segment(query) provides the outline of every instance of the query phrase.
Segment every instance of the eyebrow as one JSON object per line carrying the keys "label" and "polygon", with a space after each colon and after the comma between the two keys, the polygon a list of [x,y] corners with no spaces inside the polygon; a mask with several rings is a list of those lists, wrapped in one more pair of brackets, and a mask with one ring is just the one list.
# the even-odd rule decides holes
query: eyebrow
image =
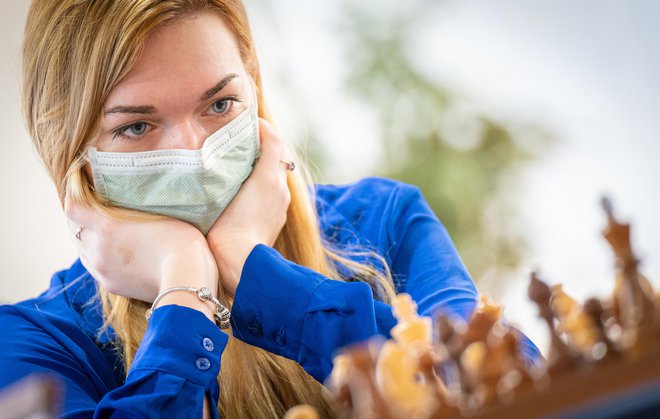
{"label": "eyebrow", "polygon": [[[132,114],[153,114],[157,112],[156,106],[149,105],[133,106],[119,105],[108,109],[104,113],[105,115],[117,113]],[[213,87],[209,89],[200,97],[200,101],[204,101],[209,99],[222,90],[230,81],[239,76],[235,73],[231,73],[225,77]]]}
{"label": "eyebrow", "polygon": [[208,90],[201,96],[200,101],[204,101],[209,99],[222,90],[229,82],[235,78],[239,77],[238,74],[232,73],[226,76],[218,83],[215,86]]}
{"label": "eyebrow", "polygon": [[118,105],[120,106],[115,106],[105,111],[105,114],[119,113],[136,114],[152,114],[156,112],[156,108],[150,105],[140,106],[130,106]]}

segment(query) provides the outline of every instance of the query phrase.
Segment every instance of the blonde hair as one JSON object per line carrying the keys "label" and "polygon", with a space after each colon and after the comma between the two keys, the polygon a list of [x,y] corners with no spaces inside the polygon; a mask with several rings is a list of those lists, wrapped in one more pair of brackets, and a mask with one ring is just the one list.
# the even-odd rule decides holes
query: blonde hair
{"label": "blonde hair", "polygon": [[[71,198],[108,216],[117,216],[112,207],[89,189],[83,168],[86,163],[83,150],[97,134],[104,103],[109,93],[137,62],[147,39],[154,28],[188,13],[212,10],[223,17],[236,38],[243,64],[256,84],[260,117],[271,120],[263,95],[261,77],[253,41],[244,7],[240,0],[34,0],[28,13],[23,50],[23,106],[27,126],[36,148],[56,186],[61,202],[68,193]],[[332,403],[322,385],[310,376],[295,362],[241,342],[230,335],[229,343],[224,352],[219,376],[220,392],[218,411],[222,417],[282,417],[288,408],[301,403],[313,404],[324,417],[333,417]],[[347,275],[371,284],[376,298],[388,303],[393,300],[395,293],[390,272],[384,259],[374,251],[365,247],[360,251],[344,248],[338,243],[331,243],[322,236],[313,197],[312,181],[303,164],[298,164],[300,169],[290,173],[288,178],[291,200],[286,223],[274,246],[285,258],[336,280],[344,280],[336,268],[339,263],[348,269]],[[106,326],[112,326],[127,372],[146,330],[145,302],[116,295],[100,289]],[[357,263],[354,256],[369,257],[376,263]],[[233,301],[218,289],[219,296],[230,308]]]}

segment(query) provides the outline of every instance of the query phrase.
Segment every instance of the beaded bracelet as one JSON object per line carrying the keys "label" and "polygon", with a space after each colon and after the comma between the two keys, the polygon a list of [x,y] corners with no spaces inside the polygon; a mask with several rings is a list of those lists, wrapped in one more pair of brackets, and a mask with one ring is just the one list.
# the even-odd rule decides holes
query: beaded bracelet
{"label": "beaded bracelet", "polygon": [[146,312],[145,316],[147,320],[149,320],[159,301],[166,295],[172,292],[179,291],[185,291],[196,294],[201,301],[215,303],[216,309],[214,316],[216,324],[222,329],[226,329],[230,327],[230,312],[228,308],[221,304],[219,300],[213,296],[209,288],[205,287],[200,288],[190,287],[174,287],[162,291],[156,298],[151,307]]}

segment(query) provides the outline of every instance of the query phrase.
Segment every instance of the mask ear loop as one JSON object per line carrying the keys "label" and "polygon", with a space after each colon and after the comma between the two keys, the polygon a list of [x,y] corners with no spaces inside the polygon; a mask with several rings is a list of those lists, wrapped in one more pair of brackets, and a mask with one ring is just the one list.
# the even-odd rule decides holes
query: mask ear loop
{"label": "mask ear loop", "polygon": [[259,111],[258,90],[255,82],[252,77],[249,77],[253,92],[253,101],[252,106],[254,106],[254,113],[256,116],[256,126],[255,126],[257,133],[257,159],[261,154],[261,144],[259,126]]}

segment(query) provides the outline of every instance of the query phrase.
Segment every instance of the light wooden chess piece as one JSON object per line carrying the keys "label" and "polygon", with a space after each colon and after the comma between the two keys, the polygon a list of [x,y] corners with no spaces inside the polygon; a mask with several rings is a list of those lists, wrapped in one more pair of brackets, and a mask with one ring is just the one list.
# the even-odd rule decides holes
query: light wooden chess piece
{"label": "light wooden chess piece", "polygon": [[565,292],[562,284],[552,286],[551,307],[557,319],[558,323],[557,328],[560,333],[564,333],[570,345],[581,353],[584,358],[594,360],[600,359],[604,354],[599,351],[594,351],[594,347],[599,344],[599,332],[596,325],[590,316],[584,312],[582,306]]}
{"label": "light wooden chess piece", "polygon": [[349,376],[348,383],[352,399],[352,411],[350,417],[356,419],[393,419],[400,416],[392,413],[393,406],[378,387],[375,376],[376,372],[375,358],[378,353],[377,351],[378,341],[372,339],[368,342],[355,345],[347,353],[352,364],[352,370]]}
{"label": "light wooden chess piece", "polygon": [[393,313],[399,323],[391,329],[391,334],[393,338],[401,347],[405,347],[416,342],[420,342],[426,344],[430,347],[432,343],[432,321],[430,317],[417,315],[417,305],[412,299],[409,294],[403,293],[397,295],[393,305]]}
{"label": "light wooden chess piece", "polygon": [[383,396],[390,404],[391,408],[397,417],[418,418],[425,418],[437,408],[437,401],[433,394],[433,388],[423,382],[424,378],[419,365],[420,355],[432,348],[432,322],[430,317],[422,317],[417,314],[417,306],[408,294],[398,294],[393,305],[393,312],[398,321],[397,325],[391,329],[392,340],[388,340],[382,347],[376,364],[376,382]]}
{"label": "light wooden chess piece", "polygon": [[570,347],[561,339],[554,326],[554,315],[550,303],[552,292],[549,286],[538,278],[537,274],[533,271],[528,289],[528,296],[537,306],[539,310],[539,315],[546,323],[551,339],[551,344],[548,359],[548,371],[553,375],[567,370],[580,364],[580,357],[576,351]]}
{"label": "light wooden chess piece", "polygon": [[658,344],[659,320],[653,290],[649,281],[639,273],[638,268],[639,262],[633,252],[630,237],[630,225],[618,222],[614,216],[611,202],[606,198],[602,198],[601,203],[608,217],[608,225],[603,234],[615,253],[617,270],[612,301],[614,315],[623,331],[621,342],[626,352],[634,356],[644,352],[646,348]]}
{"label": "light wooden chess piece", "polygon": [[340,353],[333,358],[333,368],[330,375],[325,382],[324,385],[329,389],[340,408],[348,410],[352,409],[352,401],[350,392],[349,381],[353,366],[350,357],[345,353]]}
{"label": "light wooden chess piece", "polygon": [[305,404],[295,406],[287,411],[283,419],[320,419],[317,411],[313,406]]}

